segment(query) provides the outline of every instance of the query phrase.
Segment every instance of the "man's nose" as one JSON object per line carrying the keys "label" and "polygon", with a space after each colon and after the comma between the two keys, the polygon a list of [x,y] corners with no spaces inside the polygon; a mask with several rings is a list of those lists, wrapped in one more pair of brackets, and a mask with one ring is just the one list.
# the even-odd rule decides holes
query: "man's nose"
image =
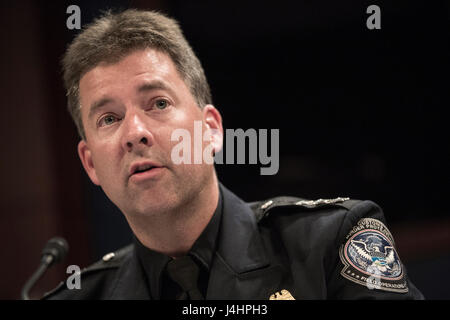
{"label": "man's nose", "polygon": [[150,147],[153,143],[153,136],[149,129],[147,124],[142,120],[138,114],[133,114],[125,121],[124,132],[122,140],[122,144],[125,150],[129,152],[136,151],[137,149],[141,149],[145,147]]}

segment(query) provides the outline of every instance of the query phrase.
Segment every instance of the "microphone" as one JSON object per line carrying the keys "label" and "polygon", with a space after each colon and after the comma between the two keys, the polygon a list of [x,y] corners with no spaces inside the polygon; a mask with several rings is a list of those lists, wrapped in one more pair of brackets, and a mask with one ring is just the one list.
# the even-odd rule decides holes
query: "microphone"
{"label": "microphone", "polygon": [[49,267],[56,263],[58,263],[64,259],[68,251],[69,247],[67,242],[64,238],[58,237],[54,237],[47,242],[42,252],[41,260],[40,264],[38,268],[25,284],[21,292],[21,296],[23,300],[30,300],[29,296],[29,292],[34,285],[39,280]]}

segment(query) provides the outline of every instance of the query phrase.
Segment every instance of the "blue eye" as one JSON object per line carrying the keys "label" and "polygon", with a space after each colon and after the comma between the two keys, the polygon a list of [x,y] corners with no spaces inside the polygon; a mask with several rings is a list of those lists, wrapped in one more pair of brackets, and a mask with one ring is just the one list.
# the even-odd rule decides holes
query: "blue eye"
{"label": "blue eye", "polygon": [[106,115],[105,117],[101,118],[99,122],[99,126],[107,126],[112,124],[117,121],[117,118],[115,116],[111,115]]}
{"label": "blue eye", "polygon": [[165,109],[168,105],[168,101],[166,100],[161,99],[157,100],[155,104],[156,108],[161,109],[159,110]]}

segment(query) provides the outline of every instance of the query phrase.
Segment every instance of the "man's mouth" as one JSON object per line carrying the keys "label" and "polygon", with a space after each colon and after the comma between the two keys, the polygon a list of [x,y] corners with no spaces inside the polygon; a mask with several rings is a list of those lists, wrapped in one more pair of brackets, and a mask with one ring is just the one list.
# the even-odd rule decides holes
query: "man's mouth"
{"label": "man's mouth", "polygon": [[143,165],[145,166],[141,166],[136,169],[133,174],[144,172],[153,169],[151,168],[155,168],[155,166],[149,165]]}
{"label": "man's mouth", "polygon": [[155,169],[160,168],[162,167],[158,164],[150,162],[142,162],[140,163],[136,163],[131,166],[130,171],[130,176],[154,170]]}

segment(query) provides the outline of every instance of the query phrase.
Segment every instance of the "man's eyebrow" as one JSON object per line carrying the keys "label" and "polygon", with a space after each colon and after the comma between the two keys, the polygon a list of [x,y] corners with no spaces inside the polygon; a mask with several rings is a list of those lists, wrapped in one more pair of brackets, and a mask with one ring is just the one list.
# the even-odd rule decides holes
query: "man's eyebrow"
{"label": "man's eyebrow", "polygon": [[91,104],[89,112],[88,118],[90,118],[94,115],[96,111],[104,106],[109,103],[113,101],[113,99],[106,97],[105,97],[98,100]]}

